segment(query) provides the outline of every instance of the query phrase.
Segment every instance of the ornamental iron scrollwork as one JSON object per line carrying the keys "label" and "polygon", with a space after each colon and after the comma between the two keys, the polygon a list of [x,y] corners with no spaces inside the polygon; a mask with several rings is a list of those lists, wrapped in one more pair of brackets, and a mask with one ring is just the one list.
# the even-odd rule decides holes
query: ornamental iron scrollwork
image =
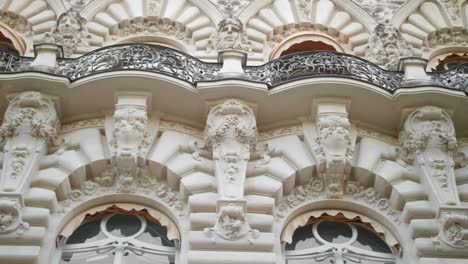
{"label": "ornamental iron scrollwork", "polygon": [[271,87],[277,86],[290,81],[317,76],[327,76],[346,77],[372,83],[389,91],[393,91],[402,86],[403,77],[403,73],[397,72],[387,71],[372,63],[354,56],[340,53],[330,52],[305,52],[282,57],[262,66],[248,67],[245,70],[248,79],[265,83]]}
{"label": "ornamental iron scrollwork", "polygon": [[29,67],[33,60],[33,58],[28,58],[19,56],[6,50],[0,49],[0,73],[9,73],[25,71]]}
{"label": "ornamental iron scrollwork", "polygon": [[145,44],[124,44],[105,48],[97,50],[82,56],[76,59],[64,59],[58,61],[58,68],[56,74],[66,76],[71,80],[75,80],[87,76],[101,72],[120,70],[135,70],[156,72],[174,77],[193,84],[199,81],[216,79],[221,66],[217,64],[204,63],[195,58],[175,50],[161,46]]}
{"label": "ornamental iron scrollwork", "polygon": [[[219,73],[222,68],[222,64],[204,62],[185,53],[163,46],[148,44],[121,44],[101,48],[77,58],[66,58],[57,60],[57,67],[54,74],[65,77],[72,81],[98,73],[123,70],[133,70],[153,72],[170,76],[194,85],[200,81],[211,81],[223,79]],[[392,92],[403,86],[404,73],[397,71],[387,71],[364,59],[344,53],[316,51],[288,55],[259,66],[244,66],[244,75],[240,79],[262,83],[272,88],[288,82],[307,78],[320,77],[343,77],[362,81],[373,84],[386,90]],[[446,71],[428,73],[432,80],[434,85],[456,90],[468,91],[468,85],[467,77],[468,73],[468,64],[464,64]],[[6,50],[0,50],[0,73],[9,73],[37,71],[30,66],[35,58],[19,56]]]}
{"label": "ornamental iron scrollwork", "polygon": [[468,93],[468,63],[465,63],[444,71],[428,73],[434,83],[441,86],[463,91]]}

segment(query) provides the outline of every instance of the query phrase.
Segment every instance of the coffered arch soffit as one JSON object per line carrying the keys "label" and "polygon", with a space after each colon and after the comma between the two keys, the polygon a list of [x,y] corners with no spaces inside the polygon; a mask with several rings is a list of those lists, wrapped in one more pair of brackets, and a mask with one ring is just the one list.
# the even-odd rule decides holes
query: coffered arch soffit
{"label": "coffered arch soffit", "polygon": [[412,46],[414,47],[413,51],[415,55],[428,59],[432,59],[433,57],[441,54],[441,49],[447,50],[447,47],[452,47],[454,51],[459,51],[459,47],[466,47],[468,36],[467,30],[468,24],[468,1],[464,0],[449,1],[443,0],[417,0],[415,1],[409,1],[396,13],[391,22],[401,33],[403,39]]}
{"label": "coffered arch soffit", "polygon": [[140,36],[156,36],[167,39],[166,43],[175,42],[180,43],[177,45],[169,45],[177,48],[183,45],[186,52],[205,49],[208,44],[208,40],[213,32],[217,31],[217,24],[222,18],[218,10],[209,4],[202,5],[199,1],[170,1],[166,0],[160,1],[144,1],[142,0],[130,1],[123,0],[119,1],[108,1],[94,1],[82,10],[80,14],[88,21],[87,28],[93,39],[93,45],[99,47],[127,41],[125,39]]}
{"label": "coffered arch soffit", "polygon": [[33,37],[44,33],[50,30],[56,23],[56,19],[60,13],[64,12],[65,8],[61,1],[53,0],[48,1],[44,0],[7,0],[3,1],[0,1],[0,15],[1,21],[5,23],[18,33],[17,34],[23,38],[27,46],[26,55],[31,55],[32,53]]}
{"label": "coffered arch soffit", "polygon": [[[270,53],[279,45],[288,39],[289,35],[296,35],[303,31],[306,34],[314,33],[325,34],[340,44],[346,52],[357,55],[364,55],[370,35],[377,23],[370,15],[358,6],[350,1],[334,1],[330,0],[312,1],[295,1],[275,0],[266,5],[256,5],[252,4],[240,14],[239,18],[245,25],[245,30],[252,43],[255,52],[264,54],[264,61],[268,60]],[[259,9],[254,12],[251,10],[255,7]]]}

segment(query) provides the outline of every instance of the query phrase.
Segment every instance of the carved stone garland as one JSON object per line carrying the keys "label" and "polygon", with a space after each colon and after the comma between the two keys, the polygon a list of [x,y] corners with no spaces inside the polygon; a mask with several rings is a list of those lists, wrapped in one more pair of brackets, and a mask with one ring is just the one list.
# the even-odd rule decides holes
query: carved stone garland
{"label": "carved stone garland", "polygon": [[[345,183],[342,199],[364,204],[381,212],[392,220],[396,222],[400,221],[400,212],[396,211],[391,208],[390,202],[387,198],[383,197],[372,187],[365,187],[354,181],[349,181]],[[325,181],[321,178],[314,178],[309,183],[297,187],[287,196],[280,202],[276,208],[276,217],[283,218],[293,209],[309,201],[314,201],[323,200],[326,196],[326,186]]]}
{"label": "carved stone garland", "polygon": [[212,148],[215,165],[215,173],[217,178],[219,198],[217,202],[217,220],[214,227],[205,229],[205,233],[215,241],[216,236],[229,240],[237,240],[246,237],[251,242],[258,237],[258,231],[251,228],[246,219],[246,201],[244,198],[244,184],[246,175],[247,163],[250,157],[250,153],[251,145],[255,143],[257,139],[257,134],[255,116],[251,108],[243,102],[235,99],[230,99],[211,108],[207,121],[207,125],[205,131],[205,143]]}
{"label": "carved stone garland", "polygon": [[[170,187],[163,182],[159,181],[156,177],[153,177],[149,167],[137,168],[137,174],[133,177],[135,192],[157,200],[175,210],[180,217],[186,214],[187,208],[186,204],[179,199],[178,193],[172,191]],[[119,191],[116,187],[116,176],[117,178],[116,168],[112,167],[109,167],[95,178],[82,183],[79,189],[73,190],[68,198],[61,202],[59,214],[63,214],[85,201],[92,199],[98,196],[109,194],[114,194]]]}
{"label": "carved stone garland", "polygon": [[421,176],[421,183],[424,184],[429,192],[429,197],[441,205],[459,205],[460,201],[455,183],[453,154],[457,147],[457,142],[455,136],[455,130],[451,119],[448,113],[444,110],[440,108],[431,106],[426,106],[413,111],[408,117],[405,122],[404,127],[398,139],[401,143],[400,154],[401,159],[409,164],[414,166]]}

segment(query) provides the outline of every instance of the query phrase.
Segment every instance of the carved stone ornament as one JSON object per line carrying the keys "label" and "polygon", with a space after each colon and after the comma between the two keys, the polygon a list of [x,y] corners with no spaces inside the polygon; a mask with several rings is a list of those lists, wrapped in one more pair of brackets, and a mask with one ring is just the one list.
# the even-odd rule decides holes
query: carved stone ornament
{"label": "carved stone ornament", "polygon": [[207,146],[211,146],[213,151],[213,155],[216,165],[216,176],[218,180],[218,191],[223,198],[240,199],[243,195],[243,188],[245,179],[247,162],[250,157],[250,152],[251,144],[255,143],[257,139],[257,133],[255,117],[251,108],[239,100],[230,99],[213,107],[208,115],[207,124],[205,131],[205,142]]}
{"label": "carved stone ornament", "polygon": [[447,245],[451,247],[458,248],[468,248],[468,215],[463,214],[459,213],[447,213],[443,218],[441,222],[442,226],[441,232],[438,237],[440,241]]}
{"label": "carved stone ornament", "polygon": [[251,0],[211,0],[212,3],[221,11],[226,15],[230,16],[238,14],[249,4],[253,1]]}
{"label": "carved stone ornament", "polygon": [[383,66],[389,70],[397,70],[400,58],[405,57],[412,56],[412,47],[401,37],[401,33],[397,29],[390,25],[386,24],[378,24],[373,32],[369,42],[369,47],[366,53],[365,57],[372,62],[379,65]]}
{"label": "carved stone ornament", "polygon": [[54,103],[52,99],[38,92],[24,92],[11,99],[5,114],[4,121],[0,129],[0,144],[3,145],[5,155],[3,162],[4,165],[0,185],[4,191],[12,192],[21,188],[31,170],[40,159],[47,151],[47,144],[59,144],[60,137],[58,133],[60,125],[55,108]]}
{"label": "carved stone ornament", "polygon": [[222,20],[219,24],[219,30],[211,35],[208,43],[207,50],[223,50],[232,49],[241,50],[245,51],[252,52],[253,48],[252,42],[248,38],[247,34],[244,32],[244,28],[242,22],[237,18],[233,17],[229,17]]}
{"label": "carved stone ornament", "polygon": [[[73,190],[67,200],[62,201],[60,206],[61,208],[58,213],[65,213],[83,202],[98,196],[109,194],[113,194],[124,191],[127,192],[135,192],[142,195],[145,195],[153,199],[157,199],[162,203],[174,209],[180,216],[185,215],[187,206],[179,197],[178,193],[172,191],[166,183],[162,182],[152,173],[148,167],[138,167],[135,175],[130,176],[126,175],[128,179],[121,175],[118,176],[123,178],[117,179],[118,172],[118,168],[110,166],[97,176],[89,180],[82,183],[80,188]],[[134,188],[122,190],[122,183],[118,183],[117,180],[122,181],[133,181],[129,184]]]}
{"label": "carved stone ornament", "polygon": [[135,187],[135,178],[137,171],[138,164],[145,160],[147,152],[152,142],[147,131],[147,114],[146,105],[130,104],[117,104],[113,118],[112,139],[110,143],[110,147],[111,161],[117,169],[118,177],[117,179],[118,189],[123,192],[131,192]]}
{"label": "carved stone ornament", "polygon": [[22,34],[27,37],[31,36],[33,31],[31,26],[25,18],[12,12],[0,11],[0,21],[16,31],[16,32],[20,32]]}
{"label": "carved stone ornament", "polygon": [[439,0],[444,6],[447,13],[452,21],[457,21],[461,20],[462,14],[462,7],[461,7],[464,0]]}
{"label": "carved stone ornament", "polygon": [[55,26],[51,30],[50,32],[45,33],[41,41],[42,42],[47,42],[57,44],[62,46],[66,56],[70,56],[77,53],[81,54],[86,53],[92,50],[92,48],[90,44],[92,37],[87,31],[86,24],[86,20],[81,17],[79,13],[71,9],[66,12],[60,15]]}
{"label": "carved stone ornament", "polygon": [[234,99],[228,99],[221,104],[217,105],[210,110],[207,121],[207,125],[205,131],[205,141],[207,145],[213,145],[218,144],[224,141],[231,141],[233,140],[243,144],[253,144],[256,142],[258,134],[256,124],[255,116],[252,109],[242,101]]}
{"label": "carved stone ornament", "polygon": [[173,37],[187,44],[191,45],[195,44],[194,43],[193,39],[183,25],[154,16],[143,18],[140,17],[129,20],[124,21],[113,27],[110,31],[109,38],[113,41],[117,41],[120,39],[136,35],[162,35],[166,37]]}
{"label": "carved stone ornament", "polygon": [[351,126],[346,115],[340,115],[326,114],[324,115],[319,115],[317,120],[318,136],[313,147],[317,160],[318,164],[317,168],[319,176],[325,180],[327,195],[330,198],[342,198],[344,187],[350,172],[354,153],[349,129]]}
{"label": "carved stone ornament", "polygon": [[215,226],[211,228],[205,228],[204,231],[207,236],[211,238],[213,242],[216,242],[216,236],[226,240],[239,240],[247,237],[248,242],[253,244],[253,240],[259,237],[259,231],[252,229],[246,220],[245,207],[245,201],[240,203],[238,202],[234,202],[226,201],[226,204],[222,204],[219,209],[218,212]]}
{"label": "carved stone ornament", "polygon": [[[347,181],[344,186],[344,190],[342,199],[364,204],[380,212],[390,219],[395,222],[399,222],[400,218],[401,212],[393,210],[391,207],[389,199],[382,196],[372,187],[366,187],[361,185],[357,182],[351,181]],[[288,195],[281,200],[276,208],[276,216],[280,218],[286,217],[288,213],[297,207],[308,202],[321,200],[326,198],[325,180],[319,177],[311,180],[306,184],[298,186]]]}
{"label": "carved stone ornament", "polygon": [[0,235],[5,233],[9,233],[15,231],[18,237],[29,228],[29,224],[22,221],[21,216],[21,210],[17,202],[3,197],[0,201]]}
{"label": "carved stone ornament", "polygon": [[400,146],[400,158],[407,163],[418,168],[425,179],[423,183],[428,184],[428,187],[441,203],[449,205],[454,205],[460,203],[456,187],[454,172],[454,163],[453,155],[457,147],[457,141],[455,137],[455,130],[451,119],[448,113],[442,109],[437,107],[427,106],[418,109],[412,112],[405,121],[403,129],[399,136]]}
{"label": "carved stone ornament", "polygon": [[28,134],[34,137],[42,139],[48,143],[53,143],[57,141],[58,137],[58,131],[60,124],[55,110],[54,103],[50,98],[38,92],[23,92],[15,97],[11,100],[5,114],[4,122],[0,128],[0,142],[3,142],[8,139],[23,134]]}
{"label": "carved stone ornament", "polygon": [[430,33],[424,41],[425,50],[427,51],[442,46],[468,46],[468,30],[464,28],[454,27],[456,28],[451,28],[439,30]]}

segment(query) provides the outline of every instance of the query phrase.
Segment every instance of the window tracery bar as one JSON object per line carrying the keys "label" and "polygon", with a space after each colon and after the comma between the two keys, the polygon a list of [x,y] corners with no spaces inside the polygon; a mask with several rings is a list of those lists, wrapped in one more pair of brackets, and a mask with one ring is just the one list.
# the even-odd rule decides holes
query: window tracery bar
{"label": "window tracery bar", "polygon": [[[224,79],[220,73],[222,65],[218,63],[207,63],[182,52],[163,46],[147,44],[120,44],[99,49],[77,58],[70,58],[58,59],[55,71],[49,73],[67,78],[72,81],[95,74],[114,71],[131,70],[154,72],[170,76],[194,85],[200,81],[212,81]],[[373,84],[386,90],[392,92],[404,86],[403,72],[385,70],[367,60],[351,55],[343,53],[326,51],[313,51],[288,55],[259,66],[245,66],[243,74],[237,78],[266,84],[271,88],[288,82],[307,78],[320,77],[343,77],[362,81]],[[445,71],[428,73],[435,86],[464,91],[468,90],[467,76],[468,72],[468,64],[464,64]],[[12,73],[38,71],[31,66],[35,58],[23,57],[5,50],[0,49],[0,73]]]}

